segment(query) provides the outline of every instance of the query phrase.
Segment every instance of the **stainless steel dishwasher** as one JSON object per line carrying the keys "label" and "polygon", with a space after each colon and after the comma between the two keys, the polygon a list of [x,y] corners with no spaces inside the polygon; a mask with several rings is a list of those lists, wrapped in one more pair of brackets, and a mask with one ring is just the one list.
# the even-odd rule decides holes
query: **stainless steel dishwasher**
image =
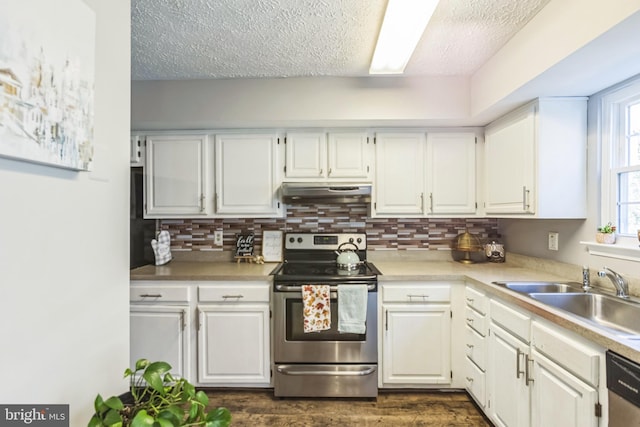
{"label": "stainless steel dishwasher", "polygon": [[606,365],[607,383],[609,403],[609,427],[629,427],[640,426],[640,365],[625,358],[611,351],[606,351]]}

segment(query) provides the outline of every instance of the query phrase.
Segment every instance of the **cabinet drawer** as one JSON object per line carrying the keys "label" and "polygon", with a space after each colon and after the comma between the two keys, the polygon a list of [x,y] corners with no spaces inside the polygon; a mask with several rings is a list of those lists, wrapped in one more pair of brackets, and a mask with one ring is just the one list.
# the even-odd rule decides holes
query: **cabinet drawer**
{"label": "cabinet drawer", "polygon": [[270,298],[270,288],[269,284],[260,283],[258,284],[252,284],[245,282],[234,283],[228,282],[223,284],[211,284],[198,286],[198,302],[269,302]]}
{"label": "cabinet drawer", "polygon": [[486,389],[485,384],[485,373],[477,367],[471,359],[465,357],[465,382],[466,388],[469,392],[475,398],[477,403],[484,408],[486,396],[485,393]]}
{"label": "cabinet drawer", "polygon": [[141,285],[136,284],[130,287],[130,302],[150,302],[155,303],[178,302],[189,302],[190,285]]}
{"label": "cabinet drawer", "polygon": [[565,334],[555,330],[539,322],[534,321],[532,327],[532,342],[535,348],[566,369],[592,385],[598,386],[599,382],[599,370],[600,352],[571,338]]}
{"label": "cabinet drawer", "polygon": [[382,298],[383,302],[416,302],[420,303],[439,302],[449,302],[451,298],[451,290],[449,285],[444,285],[404,284],[402,285],[383,285],[382,290]]}
{"label": "cabinet drawer", "polygon": [[479,334],[474,330],[467,326],[465,329],[465,352],[468,358],[472,360],[478,367],[484,371],[486,368],[486,342],[484,337]]}
{"label": "cabinet drawer", "polygon": [[487,297],[482,293],[468,286],[465,289],[465,300],[466,304],[476,310],[482,314],[487,314],[488,302]]}
{"label": "cabinet drawer", "polygon": [[515,309],[501,302],[492,299],[490,302],[490,316],[493,321],[512,333],[527,343],[530,343],[530,328],[531,320],[529,316],[519,312]]}
{"label": "cabinet drawer", "polygon": [[467,306],[465,308],[465,322],[467,326],[473,329],[482,336],[485,337],[487,336],[487,318],[483,315],[478,312]]}

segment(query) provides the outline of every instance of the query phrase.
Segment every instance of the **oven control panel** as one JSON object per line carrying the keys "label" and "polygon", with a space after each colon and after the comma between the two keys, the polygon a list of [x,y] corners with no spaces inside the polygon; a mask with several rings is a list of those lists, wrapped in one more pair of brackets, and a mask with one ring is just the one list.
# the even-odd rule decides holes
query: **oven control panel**
{"label": "oven control panel", "polygon": [[342,249],[361,250],[366,250],[366,234],[362,233],[287,233],[285,237],[285,249],[302,250],[337,250],[343,244],[345,244]]}

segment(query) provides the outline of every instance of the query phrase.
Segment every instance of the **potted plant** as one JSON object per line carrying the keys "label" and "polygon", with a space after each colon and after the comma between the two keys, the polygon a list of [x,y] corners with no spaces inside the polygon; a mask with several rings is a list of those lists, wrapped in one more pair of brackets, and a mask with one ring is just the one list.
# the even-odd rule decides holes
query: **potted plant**
{"label": "potted plant", "polygon": [[207,412],[207,407],[209,403],[207,395],[202,391],[196,391],[194,386],[185,379],[173,377],[170,373],[171,366],[167,363],[162,361],[150,363],[147,359],[141,359],[136,362],[135,371],[127,368],[124,373],[124,377],[130,377],[130,391],[122,397],[112,396],[105,401],[99,393],[94,402],[95,413],[87,425],[91,427],[136,427],[143,426],[150,427],[195,426],[218,427],[226,427],[230,425],[231,415],[227,408],[220,407]]}
{"label": "potted plant", "polygon": [[605,225],[597,228],[596,239],[597,243],[602,243],[611,244],[615,243],[616,238],[615,234],[616,226],[609,222]]}

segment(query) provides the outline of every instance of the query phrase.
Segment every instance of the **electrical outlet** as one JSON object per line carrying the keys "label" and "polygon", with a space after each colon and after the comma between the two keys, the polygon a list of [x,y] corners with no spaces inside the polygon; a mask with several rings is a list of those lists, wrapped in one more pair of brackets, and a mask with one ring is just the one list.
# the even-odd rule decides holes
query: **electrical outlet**
{"label": "electrical outlet", "polygon": [[223,231],[221,230],[215,230],[214,233],[214,244],[217,246],[222,246],[223,244]]}
{"label": "electrical outlet", "polygon": [[554,251],[558,251],[559,247],[559,233],[557,232],[549,232],[548,235],[548,249]]}

